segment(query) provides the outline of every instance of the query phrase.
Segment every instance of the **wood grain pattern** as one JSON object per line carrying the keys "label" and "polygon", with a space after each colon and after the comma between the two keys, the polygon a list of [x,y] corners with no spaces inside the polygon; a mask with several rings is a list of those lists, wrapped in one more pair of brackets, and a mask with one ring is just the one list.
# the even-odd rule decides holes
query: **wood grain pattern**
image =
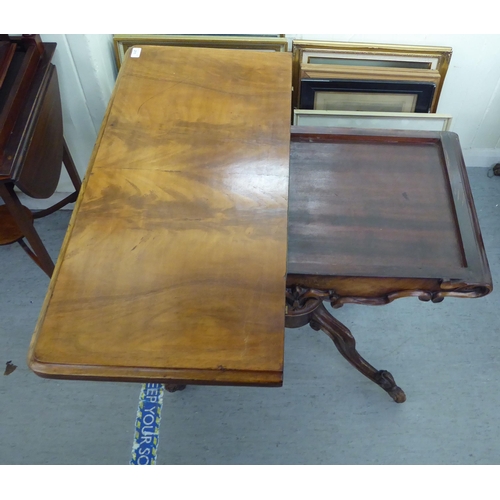
{"label": "wood grain pattern", "polygon": [[304,127],[293,127],[290,172],[289,225],[289,251],[286,300],[286,327],[297,328],[308,324],[315,330],[322,330],[330,337],[341,354],[361,373],[381,387],[399,404],[407,399],[389,371],[378,370],[358,353],[355,340],[349,329],[332,316],[322,304],[327,300],[334,309],[348,303],[371,305],[384,305],[402,297],[416,297],[424,301],[440,302],[446,297],[477,298],[492,292],[492,282],[458,137],[451,133],[401,132]]}
{"label": "wood grain pattern", "polygon": [[486,295],[492,288],[491,276],[484,249],[480,230],[457,136],[448,132],[399,132],[293,127],[292,136],[290,185],[288,286],[297,285],[331,291],[331,303],[337,307],[346,302],[383,304],[402,296],[414,295],[426,300],[440,301],[445,295],[472,297]]}
{"label": "wood grain pattern", "polygon": [[139,59],[126,56],[86,176],[30,348],[29,366],[41,376],[122,380],[155,380],[178,383],[277,385],[282,384],[286,262],[291,56],[284,53],[261,53],[216,49],[143,46]]}

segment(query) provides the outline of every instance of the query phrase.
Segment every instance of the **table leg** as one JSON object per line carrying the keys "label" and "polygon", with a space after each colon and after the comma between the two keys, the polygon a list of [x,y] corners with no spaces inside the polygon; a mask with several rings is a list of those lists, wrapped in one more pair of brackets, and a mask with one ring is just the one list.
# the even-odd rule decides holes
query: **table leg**
{"label": "table leg", "polygon": [[71,155],[65,139],[63,139],[63,162],[76,191],[79,192],[81,188],[82,182]]}
{"label": "table leg", "polygon": [[287,308],[285,324],[287,328],[296,328],[308,324],[316,331],[321,330],[330,337],[341,354],[346,359],[361,373],[381,387],[398,403],[402,403],[406,400],[406,396],[402,389],[397,386],[393,377],[388,371],[376,369],[361,356],[356,349],[356,341],[348,328],[332,316],[321,302],[328,299],[330,293],[320,290],[315,290],[298,287],[287,288]]}
{"label": "table leg", "polygon": [[397,403],[401,403],[406,400],[406,396],[402,389],[396,385],[395,381],[391,373],[385,370],[377,370],[362,357],[356,349],[356,341],[348,328],[332,316],[326,309],[321,302],[313,313],[310,322],[310,326],[316,331],[321,330],[330,337],[341,354],[346,359],[360,372],[378,385],[388,393]]}
{"label": "table leg", "polygon": [[38,211],[32,216],[36,219],[44,217],[53,213],[70,203],[76,202],[81,188],[82,183],[79,175],[65,140],[63,138],[63,162],[69,176],[73,184],[75,191],[59,202],[48,208],[43,210]]}
{"label": "table leg", "polygon": [[26,215],[25,210],[14,190],[14,186],[9,183],[0,183],[0,196],[4,201],[7,208],[16,222],[25,238],[27,239],[33,250],[34,255],[30,255],[44,272],[51,278],[55,266],[43,243],[34,227],[32,220]]}

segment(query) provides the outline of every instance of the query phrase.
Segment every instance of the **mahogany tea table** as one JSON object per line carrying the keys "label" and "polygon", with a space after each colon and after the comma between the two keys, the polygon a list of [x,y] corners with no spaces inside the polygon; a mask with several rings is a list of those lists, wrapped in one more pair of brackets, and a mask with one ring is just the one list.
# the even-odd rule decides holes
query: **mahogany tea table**
{"label": "mahogany tea table", "polygon": [[363,359],[356,350],[354,338],[348,329],[330,315],[322,301],[328,301],[334,309],[346,303],[377,305],[387,304],[398,298],[414,296],[424,301],[440,302],[446,297],[480,297],[492,291],[492,281],[457,134],[449,132],[405,132],[294,127],[291,136],[290,179],[288,234],[287,301],[286,327],[294,328],[309,323],[312,328],[324,331],[333,341],[343,356],[363,374],[386,390],[397,403],[407,399],[388,371],[376,369]]}
{"label": "mahogany tea table", "polygon": [[[0,34],[0,198],[4,204],[0,206],[0,245],[18,243],[34,262],[50,277],[54,269],[54,264],[44,244],[34,226],[33,221],[51,214],[69,203],[76,201],[81,185],[81,180],[63,136],[63,119],[57,70],[52,61],[56,48],[56,43],[42,43],[39,35],[8,36]],[[17,194],[16,188],[32,198],[47,199],[54,195],[59,181],[63,163],[74,187],[74,192],[45,210],[33,212],[23,206]],[[2,57],[2,49],[7,49],[9,57]]]}
{"label": "mahogany tea table", "polygon": [[142,46],[128,50],[110,102],[30,346],[27,363],[34,372],[43,377],[122,381],[161,382],[172,392],[190,384],[282,386],[284,327],[309,325],[326,333],[352,365],[402,403],[406,397],[388,372],[375,369],[357,353],[351,332],[329,314],[322,301],[338,307],[345,303],[384,304],[407,295],[438,302],[446,296],[479,297],[491,291],[491,279],[458,140],[455,134],[303,128],[290,128],[291,86],[291,54],[239,50]]}

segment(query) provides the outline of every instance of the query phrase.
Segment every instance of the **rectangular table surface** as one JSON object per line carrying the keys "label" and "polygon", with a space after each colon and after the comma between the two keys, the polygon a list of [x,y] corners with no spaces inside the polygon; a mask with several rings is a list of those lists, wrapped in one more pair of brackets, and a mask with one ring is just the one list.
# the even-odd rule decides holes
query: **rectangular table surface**
{"label": "rectangular table surface", "polygon": [[291,92],[291,54],[238,50],[145,46],[127,53],[91,159],[87,175],[69,227],[30,348],[29,365],[39,375],[50,377],[225,384],[278,385],[282,383],[284,327]]}
{"label": "rectangular table surface", "polygon": [[435,132],[334,129],[307,127],[292,127],[290,171],[288,274],[290,280],[305,284],[309,276],[311,287],[316,283],[314,277],[320,277],[325,284],[330,277],[345,277],[354,285],[355,278],[392,279],[431,279],[487,285],[492,282],[465,167],[457,135],[450,132]]}

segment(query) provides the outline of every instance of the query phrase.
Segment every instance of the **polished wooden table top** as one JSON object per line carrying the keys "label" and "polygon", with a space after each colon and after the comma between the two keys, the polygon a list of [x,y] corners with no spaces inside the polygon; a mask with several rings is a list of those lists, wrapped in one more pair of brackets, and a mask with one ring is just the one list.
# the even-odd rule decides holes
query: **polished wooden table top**
{"label": "polished wooden table top", "polygon": [[236,50],[145,46],[127,55],[110,102],[30,348],[29,365],[39,375],[51,377],[160,381],[170,380],[192,383],[281,385],[283,360],[291,92],[291,54]]}
{"label": "polished wooden table top", "polygon": [[291,138],[289,213],[288,284],[331,290],[336,297],[331,304],[335,306],[346,302],[369,303],[385,303],[401,296],[431,294],[430,298],[440,299],[446,295],[475,297],[488,294],[492,287],[491,277],[457,134],[449,132],[412,132],[293,127]]}
{"label": "polished wooden table top", "polygon": [[323,303],[327,300],[334,309],[348,303],[371,305],[384,305],[402,297],[417,297],[423,301],[440,302],[446,297],[480,298],[492,291],[492,282],[458,137],[450,132],[438,133],[297,127],[292,129],[291,146],[288,240],[288,258],[286,327],[297,328],[309,324],[313,330],[321,330],[332,340],[342,356],[362,374],[387,392],[396,403],[403,403],[407,396],[390,371],[376,368],[356,350],[356,341],[350,330],[333,316]]}
{"label": "polished wooden table top", "polygon": [[327,333],[346,359],[400,403],[406,398],[388,371],[375,369],[358,354],[351,332],[326,311],[323,300],[338,308],[345,303],[386,304],[399,297],[414,296],[437,303],[446,296],[479,297],[491,291],[491,278],[457,135],[453,134],[293,127],[290,135],[291,54],[148,46],[136,58],[128,51],[110,104],[30,348],[29,365],[39,375],[51,377],[151,381],[173,384],[219,384],[278,385],[282,384],[284,328],[310,325]]}

